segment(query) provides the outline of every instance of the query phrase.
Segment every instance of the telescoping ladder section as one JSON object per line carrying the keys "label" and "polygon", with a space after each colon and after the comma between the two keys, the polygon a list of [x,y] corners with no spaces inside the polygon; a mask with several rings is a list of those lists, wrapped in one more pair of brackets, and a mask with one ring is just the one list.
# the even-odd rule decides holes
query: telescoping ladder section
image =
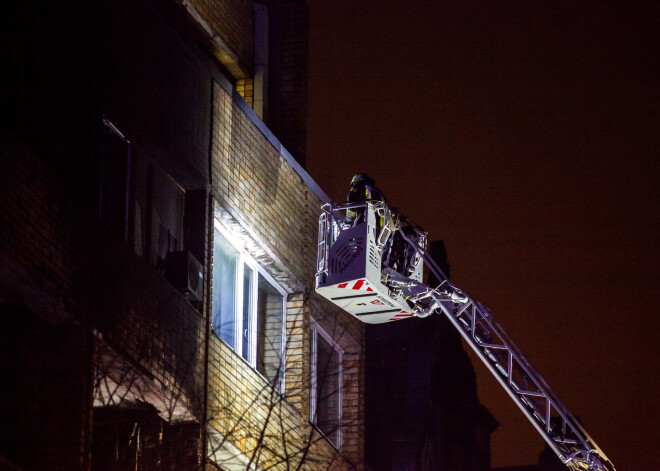
{"label": "telescoping ladder section", "polygon": [[[453,285],[426,251],[426,233],[410,223],[404,231],[399,224],[400,217],[392,217],[392,212],[383,201],[340,205],[332,203],[325,204],[319,222],[319,236],[316,289],[318,293],[364,322],[377,323],[391,322],[414,316],[425,317],[437,311],[443,312],[553,450],[569,469],[577,471],[615,471],[613,465],[507,335],[487,308]],[[414,248],[415,255],[401,266],[392,262],[392,254],[403,253],[394,246],[401,243]],[[439,281],[439,286],[432,288],[422,282],[422,267],[424,263]],[[348,223],[346,213],[348,209],[362,216]]]}
{"label": "telescoping ladder section", "polygon": [[421,283],[404,277],[390,269],[384,269],[385,284],[400,291],[413,304],[418,315],[424,316],[438,310],[443,312],[553,450],[571,470],[614,471],[614,466],[521,352],[494,318],[488,309],[454,286],[430,256],[413,241],[405,240],[419,252],[425,263],[440,282],[439,286],[433,289]]}

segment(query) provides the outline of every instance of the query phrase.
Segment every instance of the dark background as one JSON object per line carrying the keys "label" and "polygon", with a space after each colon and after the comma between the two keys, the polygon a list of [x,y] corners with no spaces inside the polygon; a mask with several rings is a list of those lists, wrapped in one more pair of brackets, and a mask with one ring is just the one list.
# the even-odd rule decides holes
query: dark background
{"label": "dark background", "polygon": [[[445,240],[454,282],[489,307],[519,347],[620,470],[656,470],[660,457],[658,378],[658,192],[658,35],[660,7],[655,2],[476,2],[336,0],[311,3],[308,171],[333,200],[344,200],[352,174],[369,172],[394,206],[428,231],[431,239]],[[502,425],[492,437],[493,466],[536,463],[543,441],[488,372],[474,358],[480,398]]]}

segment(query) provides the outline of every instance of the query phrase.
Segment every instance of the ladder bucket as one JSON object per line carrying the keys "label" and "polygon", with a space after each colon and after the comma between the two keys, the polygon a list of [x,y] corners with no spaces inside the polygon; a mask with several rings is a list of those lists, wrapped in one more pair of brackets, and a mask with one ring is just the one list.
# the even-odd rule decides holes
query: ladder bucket
{"label": "ladder bucket", "polygon": [[[383,282],[385,269],[391,256],[397,252],[396,243],[407,244],[402,240],[397,241],[389,208],[382,201],[357,204],[350,204],[339,206],[333,203],[324,206],[319,225],[319,246],[317,264],[316,291],[334,304],[366,323],[379,324],[403,319],[415,316],[414,311],[401,293],[389,289]],[[421,281],[423,262],[412,249],[413,254],[406,265],[406,275],[411,279]],[[349,224],[346,216],[347,210],[358,214]],[[420,232],[417,239],[425,245],[426,234]]]}

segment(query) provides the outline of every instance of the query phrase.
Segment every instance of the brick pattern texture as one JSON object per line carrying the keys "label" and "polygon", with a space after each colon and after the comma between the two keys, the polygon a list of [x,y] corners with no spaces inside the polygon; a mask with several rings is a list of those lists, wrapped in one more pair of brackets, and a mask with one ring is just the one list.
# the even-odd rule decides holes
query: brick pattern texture
{"label": "brick pattern texture", "polygon": [[212,182],[214,193],[220,202],[233,208],[262,240],[268,241],[270,247],[287,268],[309,288],[313,287],[315,270],[317,225],[321,203],[305,184],[302,179],[271,144],[239,106],[222,87],[217,84],[214,88],[214,107],[212,131]]}
{"label": "brick pattern texture", "polygon": [[[135,385],[136,391],[128,391],[142,401],[153,402],[152,396],[165,394],[167,398],[157,404],[164,419],[173,421],[202,417],[205,323],[202,314],[195,309],[165,280],[159,276],[140,257],[113,248],[109,243],[98,255],[94,274],[95,280],[91,306],[95,316],[94,323],[103,340],[109,343],[114,350],[128,356],[149,374],[153,381],[145,386],[135,380],[128,380],[125,368],[116,368],[116,358],[97,358],[97,376],[110,375],[116,381]],[[115,392],[115,397],[104,397],[104,405],[113,405],[123,398]]]}
{"label": "brick pattern texture", "polygon": [[166,281],[138,257],[131,253],[96,223],[88,223],[93,219],[87,203],[83,205],[75,201],[72,192],[29,152],[17,144],[13,145],[11,136],[5,136],[7,146],[0,159],[0,234],[0,282],[19,288],[16,295],[27,301],[28,307],[53,323],[69,323],[75,319],[83,325],[92,322],[101,339],[112,344],[113,349],[131,357],[177,400],[172,406],[194,408],[201,412],[200,393],[203,363],[204,323],[202,314],[195,309]]}
{"label": "brick pattern texture", "polygon": [[[363,328],[358,322],[314,296],[317,226],[321,202],[226,89],[213,83],[211,116],[201,114],[198,122],[185,132],[188,152],[181,152],[183,165],[173,156],[162,156],[158,149],[168,149],[170,141],[160,135],[179,126],[161,126],[156,119],[139,113],[136,124],[128,119],[134,109],[114,110],[119,122],[127,125],[133,148],[149,153],[177,179],[190,166],[183,188],[194,189],[205,178],[206,132],[211,131],[210,190],[213,198],[265,246],[298,291],[288,295],[285,322],[285,395],[281,395],[269,382],[215,335],[207,331],[208,310],[196,310],[144,259],[132,252],[123,241],[104,230],[96,215],[95,194],[65,183],[15,137],[2,131],[4,145],[0,159],[0,296],[15,299],[50,323],[74,323],[84,327],[96,346],[88,387],[95,392],[95,405],[114,406],[126,398],[153,405],[165,422],[206,422],[223,440],[208,440],[210,457],[239,453],[262,468],[291,469],[302,463],[301,469],[361,469],[363,449]],[[312,318],[335,333],[344,351],[343,445],[341,454],[309,424],[310,324]],[[252,2],[241,0],[190,0],[248,70],[252,60]],[[190,463],[202,461],[198,429],[191,423],[192,433],[181,429],[181,435],[190,438]],[[130,92],[135,101],[119,96],[115,102],[153,111],[138,88]],[[202,79],[211,79],[200,69],[193,74],[199,87],[172,86],[178,89],[197,90],[196,96],[209,98]],[[96,155],[83,156],[91,170],[96,166]],[[161,54],[139,54],[160,65]],[[155,134],[142,129],[143,121],[161,130]],[[202,98],[185,112],[196,115]],[[111,102],[114,95],[106,89],[101,100]],[[272,355],[267,358],[269,371],[274,368]],[[154,103],[166,97],[150,95]],[[210,264],[206,263],[205,274],[213,273]],[[79,422],[91,422],[79,412]],[[91,403],[93,394],[89,392],[85,408]],[[79,442],[78,453],[87,445]],[[207,262],[212,257],[206,245]]]}
{"label": "brick pattern texture", "polygon": [[15,284],[16,294],[27,300],[28,307],[35,311],[47,313],[54,321],[66,321],[72,312],[80,313],[80,307],[76,296],[86,289],[88,280],[79,275],[88,273],[91,231],[78,225],[78,214],[83,211],[78,203],[49,169],[39,161],[11,135],[3,133],[1,137],[4,145],[0,158],[0,281]]}
{"label": "brick pattern texture", "polygon": [[191,0],[190,3],[221,39],[228,49],[229,54],[236,57],[239,67],[251,73],[253,67],[254,41],[253,2],[248,0]]}
{"label": "brick pattern texture", "polygon": [[[307,453],[310,464],[316,460],[326,463],[330,459],[337,460],[340,456],[328,442],[313,438],[315,433],[309,422],[310,316],[331,326],[345,352],[343,368],[344,397],[342,433],[343,437],[342,454],[354,463],[362,462],[363,434],[362,398],[364,386],[361,364],[363,328],[358,322],[314,296],[313,304],[300,293],[289,296],[286,316],[285,397],[280,397],[234,353],[220,341],[212,349],[210,401],[217,400],[210,410],[212,422],[221,434],[246,453],[259,453],[261,466],[271,466],[283,457],[257,450],[281,449],[292,457]],[[321,203],[296,172],[242,110],[225,89],[216,84],[214,91],[212,137],[212,191],[219,204],[241,219],[241,224],[267,245],[287,271],[313,294],[316,265],[317,229]],[[254,430],[265,431],[269,441],[264,448],[264,436],[254,436]],[[250,417],[250,426],[236,425]],[[241,395],[231,392],[231,388],[240,388]],[[307,450],[311,439],[315,446]]]}

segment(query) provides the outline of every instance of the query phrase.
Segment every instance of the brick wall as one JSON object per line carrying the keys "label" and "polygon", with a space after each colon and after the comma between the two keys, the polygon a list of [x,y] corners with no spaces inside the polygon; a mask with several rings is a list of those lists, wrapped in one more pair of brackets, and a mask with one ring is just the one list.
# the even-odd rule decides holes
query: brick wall
{"label": "brick wall", "polygon": [[[159,2],[127,2],[125,12],[102,1],[101,63],[96,64],[97,108],[84,129],[85,134],[62,144],[61,153],[81,139],[91,149],[103,112],[131,139],[131,155],[155,162],[188,190],[208,185],[208,145],[211,141],[211,190],[215,203],[210,208],[216,216],[222,211],[264,251],[257,261],[289,292],[286,309],[286,392],[283,396],[214,334],[207,336],[207,311],[198,311],[148,263],[102,227],[98,220],[96,184],[97,157],[93,151],[76,155],[86,166],[65,183],[21,141],[3,131],[4,146],[0,160],[0,297],[27,304],[28,309],[52,323],[73,323],[86,329],[96,347],[87,373],[90,383],[83,406],[114,406],[121,402],[150,403],[165,422],[210,420],[209,453],[217,462],[232,454],[242,460],[253,455],[259,464],[285,468],[284,457],[295,463],[305,459],[302,469],[348,469],[361,461],[362,334],[362,325],[313,295],[316,252],[317,222],[321,203],[299,172],[281,153],[286,152],[225,85],[211,85],[209,64],[188,53],[194,42],[181,41],[182,27]],[[335,325],[345,352],[344,456],[340,455],[309,423],[310,318]],[[190,4],[204,15],[217,32],[232,32],[223,40],[236,63],[249,70],[252,51],[252,2],[194,0]],[[200,459],[199,443],[191,437],[190,453]],[[204,403],[204,376],[208,376],[208,403]],[[204,363],[206,341],[209,348],[209,364]],[[63,162],[68,162],[66,154],[56,155]],[[213,273],[208,263],[204,273]]]}
{"label": "brick wall", "polygon": [[82,293],[88,288],[88,246],[86,241],[90,234],[87,225],[74,232],[82,208],[65,190],[66,186],[11,135],[2,131],[1,138],[4,146],[0,155],[0,297],[3,303],[0,307],[1,330],[0,375],[3,386],[0,390],[0,421],[5,429],[0,452],[27,469],[59,470],[80,468],[85,459],[83,452],[87,438],[88,404],[92,394],[88,370],[91,356],[86,333],[75,321],[84,322]]}
{"label": "brick wall", "polygon": [[[343,376],[344,392],[342,433],[343,437],[342,454],[356,464],[362,461],[364,423],[362,405],[364,386],[362,362],[363,350],[362,345],[363,325],[313,294],[309,298],[299,291],[301,287],[309,293],[313,293],[316,267],[317,228],[321,202],[299,175],[240,105],[224,88],[216,84],[214,88],[212,139],[212,192],[217,201],[215,215],[228,227],[244,233],[244,237],[267,252],[265,256],[254,256],[283,285],[294,291],[287,301],[286,333],[286,390],[284,399],[270,389],[238,355],[219,341],[214,348],[218,367],[209,371],[216,402],[212,409],[212,422],[221,435],[248,454],[260,449],[260,438],[253,436],[254,431],[267,428],[269,440],[280,440],[280,446],[295,456],[315,432],[309,423],[310,316],[322,324],[344,349]],[[248,389],[238,397],[226,384],[236,387],[242,385]],[[257,421],[255,426],[236,425],[249,417]],[[321,440],[315,446],[330,450],[335,450],[327,441]],[[265,454],[262,463],[275,463],[277,456]],[[322,459],[331,459],[333,453]],[[282,436],[284,430],[290,437]]]}
{"label": "brick wall", "polygon": [[214,37],[212,43],[213,53],[235,78],[247,78],[252,77],[254,48],[254,26],[252,1],[246,0],[192,0],[184,3],[190,15],[201,24],[209,36]]}
{"label": "brick wall", "polygon": [[88,290],[88,278],[84,276],[89,270],[89,240],[92,234],[89,226],[78,226],[79,214],[86,210],[70,194],[62,182],[26,148],[10,134],[3,132],[1,136],[4,146],[0,158],[0,290],[3,284],[7,285],[12,295],[23,299],[31,310],[49,318],[54,322],[69,322],[75,313],[80,318],[80,307],[76,296]]}
{"label": "brick wall", "polygon": [[[143,259],[129,252],[126,248],[104,243],[102,238],[95,265],[91,307],[100,343],[108,344],[96,355],[96,379],[101,382],[98,387],[104,388],[106,377],[126,387],[115,390],[111,387],[96,393],[96,405],[115,405],[124,400],[149,402],[155,405],[162,417],[167,421],[202,420],[203,400],[205,317],[199,312]],[[138,369],[123,363],[124,358],[137,365]]]}
{"label": "brick wall", "polygon": [[294,469],[304,460],[303,469],[353,469],[353,465],[345,459],[309,425],[307,417],[291,403],[274,390],[258,373],[245,363],[223,342],[212,335],[210,345],[209,378],[209,423],[219,434],[209,442],[209,454],[212,460],[222,467],[239,458],[239,452],[262,468],[275,469]]}
{"label": "brick wall", "polygon": [[[31,396],[41,415],[44,442],[42,454],[54,463],[61,462],[66,469],[76,469],[70,461],[82,462],[83,436],[88,431],[81,414],[87,414],[94,392],[97,405],[116,405],[123,401],[142,401],[154,404],[165,420],[199,420],[202,416],[205,321],[203,315],[195,309],[143,259],[130,252],[121,242],[102,230],[91,209],[92,202],[80,199],[76,189],[64,183],[9,134],[3,133],[4,147],[0,161],[0,295],[3,300],[25,305],[47,324],[64,324],[90,327],[77,341],[83,342],[75,351],[75,358],[83,362],[88,354],[90,361],[74,371],[72,360],[61,354],[76,345],[55,331],[38,343],[39,349],[27,355],[25,363],[48,360],[49,367],[32,371],[24,370],[25,378],[38,378],[39,371],[56,371],[63,366],[70,375],[76,370],[80,376],[71,378],[72,390],[65,391],[43,384],[52,394],[43,397]],[[74,453],[55,439],[48,441],[49,414],[46,407],[57,409],[77,423],[66,430],[79,435]],[[92,360],[92,346],[84,343],[85,335],[95,332],[96,348]],[[3,375],[10,382],[9,391],[21,384]],[[98,393],[104,387],[105,393],[102,398]]]}
{"label": "brick wall", "polygon": [[214,88],[214,98],[212,136],[212,184],[215,197],[224,205],[239,215],[259,239],[268,242],[267,246],[289,271],[308,288],[313,288],[315,267],[317,222],[321,203],[305,184],[302,179],[273,146],[224,88],[216,84]]}

